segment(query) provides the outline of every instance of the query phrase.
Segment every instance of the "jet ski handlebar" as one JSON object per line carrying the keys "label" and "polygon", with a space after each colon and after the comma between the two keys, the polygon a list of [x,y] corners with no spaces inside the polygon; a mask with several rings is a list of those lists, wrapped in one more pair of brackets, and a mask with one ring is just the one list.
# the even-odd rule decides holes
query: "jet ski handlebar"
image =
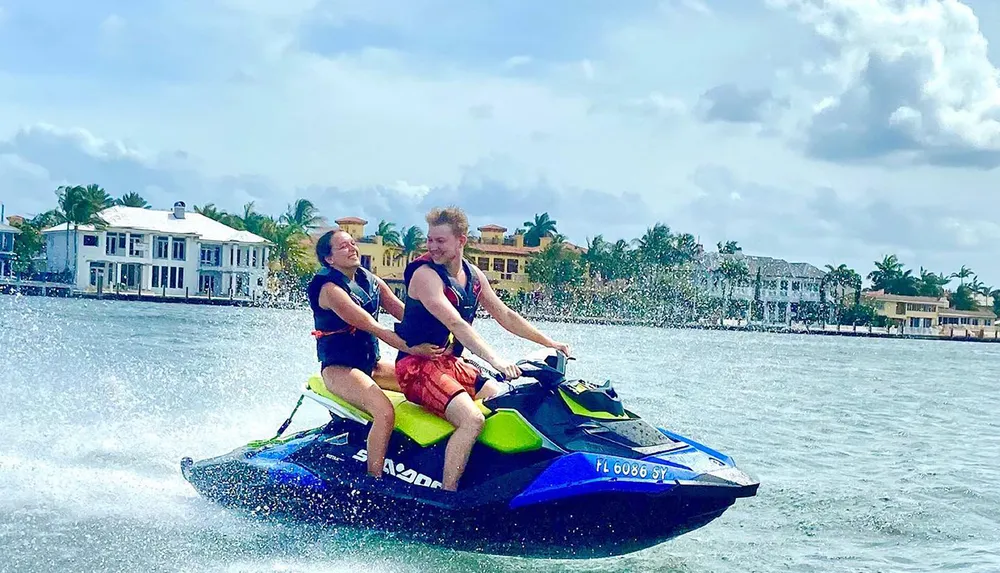
{"label": "jet ski handlebar", "polygon": [[[534,360],[521,360],[515,363],[521,368],[522,376],[526,378],[532,378],[539,382],[543,387],[556,387],[565,379],[565,359],[561,357],[557,363],[559,367],[555,367],[545,362]],[[524,366],[529,366],[532,368],[524,368]]]}

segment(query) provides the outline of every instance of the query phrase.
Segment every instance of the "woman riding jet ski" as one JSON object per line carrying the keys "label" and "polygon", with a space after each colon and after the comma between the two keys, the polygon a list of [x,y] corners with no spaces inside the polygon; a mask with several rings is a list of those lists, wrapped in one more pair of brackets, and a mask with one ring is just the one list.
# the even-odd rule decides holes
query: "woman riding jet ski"
{"label": "woman riding jet ski", "polygon": [[369,473],[377,478],[382,476],[385,453],[394,423],[394,408],[380,388],[399,390],[393,363],[380,359],[378,338],[400,351],[415,355],[433,357],[443,354],[443,348],[428,344],[410,346],[391,329],[378,323],[379,311],[384,308],[398,319],[403,319],[403,304],[379,277],[362,267],[356,241],[348,232],[339,229],[324,233],[316,243],[316,253],[321,269],[309,283],[307,293],[310,306],[313,312],[318,359],[325,388],[374,418],[368,435]]}
{"label": "woman riding jet ski", "polygon": [[581,558],[620,555],[652,546],[715,520],[739,498],[756,496],[759,483],[740,470],[729,456],[649,423],[623,406],[610,380],[600,385],[566,378],[566,355],[553,350],[542,358],[517,362],[523,377],[510,385],[509,391],[476,404],[486,418],[457,492],[441,491],[441,473],[446,441],[455,427],[394,391],[383,391],[394,407],[394,424],[380,480],[367,479],[367,439],[372,417],[328,391],[319,375],[309,379],[302,394],[329,409],[331,421],[320,427],[243,446],[225,455],[196,462],[187,457],[180,462],[183,475],[206,499],[254,513],[314,522],[344,524],[392,532],[417,540],[460,549],[508,555]]}

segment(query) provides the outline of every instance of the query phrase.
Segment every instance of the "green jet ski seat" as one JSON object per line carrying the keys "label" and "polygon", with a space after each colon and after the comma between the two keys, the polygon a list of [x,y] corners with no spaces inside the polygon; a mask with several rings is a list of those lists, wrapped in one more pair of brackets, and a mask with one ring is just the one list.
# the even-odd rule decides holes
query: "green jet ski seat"
{"label": "green jet ski seat", "polygon": [[[499,409],[495,412],[484,405],[482,400],[475,400],[476,404],[486,419],[484,428],[477,441],[503,453],[514,453],[537,450],[543,446],[542,436],[515,410]],[[450,422],[435,415],[418,404],[408,401],[402,393],[388,390],[382,390],[395,407],[395,430],[404,434],[423,447],[431,446],[449,437],[455,428]],[[367,423],[371,421],[371,416],[328,390],[319,374],[308,378],[305,394],[327,408],[335,415],[351,417]]]}

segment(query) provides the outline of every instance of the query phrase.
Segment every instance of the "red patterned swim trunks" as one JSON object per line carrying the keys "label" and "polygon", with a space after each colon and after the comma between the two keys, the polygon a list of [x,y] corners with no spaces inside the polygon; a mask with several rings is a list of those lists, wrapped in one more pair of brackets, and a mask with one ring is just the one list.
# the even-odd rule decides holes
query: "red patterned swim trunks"
{"label": "red patterned swim trunks", "polygon": [[400,387],[407,400],[418,404],[441,417],[445,418],[445,410],[452,399],[462,392],[467,392],[474,400],[476,394],[486,379],[476,366],[460,358],[450,355],[431,359],[423,356],[411,355],[398,360],[395,367],[396,375]]}

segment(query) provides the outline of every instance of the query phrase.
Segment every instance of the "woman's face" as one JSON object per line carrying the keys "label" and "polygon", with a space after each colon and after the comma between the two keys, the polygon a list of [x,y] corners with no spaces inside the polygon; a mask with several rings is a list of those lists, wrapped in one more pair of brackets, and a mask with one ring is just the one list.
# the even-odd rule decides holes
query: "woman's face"
{"label": "woman's face", "polygon": [[350,268],[360,266],[360,256],[355,239],[348,233],[343,231],[335,232],[331,239],[331,254],[327,256],[326,262],[332,266],[342,268]]}

